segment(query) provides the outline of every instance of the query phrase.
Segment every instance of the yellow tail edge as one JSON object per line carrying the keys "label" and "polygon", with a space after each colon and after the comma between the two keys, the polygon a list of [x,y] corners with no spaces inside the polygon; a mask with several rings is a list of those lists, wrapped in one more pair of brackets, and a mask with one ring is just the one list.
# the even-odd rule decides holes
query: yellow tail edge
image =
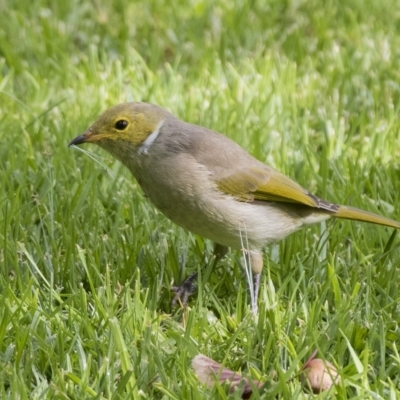
{"label": "yellow tail edge", "polygon": [[332,215],[333,217],[354,220],[382,225],[400,229],[400,222],[363,210],[348,206],[339,206],[338,211]]}

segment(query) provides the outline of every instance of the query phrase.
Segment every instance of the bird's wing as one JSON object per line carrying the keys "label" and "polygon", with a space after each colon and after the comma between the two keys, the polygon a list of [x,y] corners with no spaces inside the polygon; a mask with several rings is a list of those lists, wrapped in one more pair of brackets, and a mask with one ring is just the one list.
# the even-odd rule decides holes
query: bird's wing
{"label": "bird's wing", "polygon": [[301,204],[316,208],[327,209],[325,210],[336,212],[338,208],[335,204],[330,203],[313,195],[289,178],[269,167],[264,165],[261,167],[254,167],[242,169],[236,169],[230,174],[218,177],[216,180],[217,187],[222,191],[235,197],[237,200],[249,202],[256,200],[262,201],[281,202],[285,202]]}
{"label": "bird's wing", "polygon": [[337,212],[338,207],[313,195],[292,180],[281,173],[255,159],[236,143],[225,136],[201,127],[185,124],[184,127],[190,127],[190,134],[186,139],[191,141],[190,146],[186,146],[186,150],[194,157],[197,162],[209,170],[219,190],[234,197],[240,201],[249,202],[257,200],[261,201],[295,203],[330,211]]}

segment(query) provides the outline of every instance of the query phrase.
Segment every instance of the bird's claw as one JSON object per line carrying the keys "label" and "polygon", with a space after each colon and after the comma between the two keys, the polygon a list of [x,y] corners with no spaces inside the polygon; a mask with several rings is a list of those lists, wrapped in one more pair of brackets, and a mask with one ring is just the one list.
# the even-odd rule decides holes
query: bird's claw
{"label": "bird's claw", "polygon": [[198,273],[193,273],[195,274],[190,275],[181,285],[172,287],[172,290],[175,294],[171,302],[171,307],[173,307],[177,302],[178,300],[184,307],[187,303],[188,299],[191,294],[193,294],[196,289],[195,280],[197,279]]}

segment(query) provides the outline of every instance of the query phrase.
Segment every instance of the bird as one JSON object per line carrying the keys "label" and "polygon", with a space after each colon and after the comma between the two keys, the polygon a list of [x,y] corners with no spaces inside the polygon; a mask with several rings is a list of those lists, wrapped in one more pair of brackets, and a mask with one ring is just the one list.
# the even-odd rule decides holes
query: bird
{"label": "bird", "polygon": [[[84,133],[71,140],[69,147],[94,142],[124,164],[132,173],[145,195],[159,211],[176,224],[191,232],[214,242],[216,259],[220,259],[230,248],[244,251],[252,271],[251,308],[257,315],[260,278],[263,266],[263,250],[267,245],[278,242],[301,228],[333,218],[341,218],[378,224],[399,229],[400,222],[363,210],[327,201],[313,194],[288,177],[253,157],[238,144],[226,136],[209,129],[180,120],[164,108],[146,102],[129,102],[116,105],[106,110]],[[193,290],[194,274],[176,288],[173,302],[180,298],[185,302]]]}

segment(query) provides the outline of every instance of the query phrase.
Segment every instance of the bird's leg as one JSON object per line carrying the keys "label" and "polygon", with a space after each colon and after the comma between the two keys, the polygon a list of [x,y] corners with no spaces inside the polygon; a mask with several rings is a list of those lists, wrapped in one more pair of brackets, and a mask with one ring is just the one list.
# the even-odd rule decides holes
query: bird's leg
{"label": "bird's leg", "polygon": [[[181,285],[172,287],[172,291],[175,293],[173,298],[171,302],[171,307],[175,305],[179,299],[182,305],[186,305],[188,299],[190,295],[194,293],[196,287],[195,282],[198,276],[198,271],[188,277]],[[228,250],[227,246],[218,245],[220,244],[215,244],[213,255],[214,256],[213,269],[223,256],[225,256]]]}
{"label": "bird's leg", "polygon": [[249,255],[250,263],[253,275],[253,287],[249,286],[249,290],[253,292],[251,297],[252,303],[251,305],[253,314],[258,314],[258,297],[260,282],[261,273],[263,266],[263,256],[261,252],[255,251],[251,251]]}
{"label": "bird's leg", "polygon": [[258,300],[259,286],[261,274],[257,273],[254,273],[253,276],[253,289],[252,287],[253,293],[253,301],[251,305],[253,313],[256,314],[258,313]]}

